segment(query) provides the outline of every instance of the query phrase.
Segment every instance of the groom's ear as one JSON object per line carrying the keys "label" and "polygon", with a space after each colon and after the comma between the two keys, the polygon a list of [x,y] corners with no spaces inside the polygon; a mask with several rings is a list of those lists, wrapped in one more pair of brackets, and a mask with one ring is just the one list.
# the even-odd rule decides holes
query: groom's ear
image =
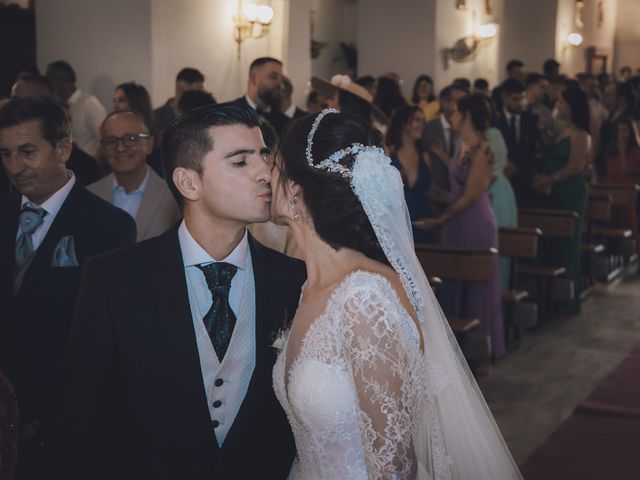
{"label": "groom's ear", "polygon": [[199,191],[200,179],[198,173],[193,170],[181,167],[178,167],[174,169],[172,177],[174,183],[177,189],[184,198],[188,200],[197,200],[199,196]]}

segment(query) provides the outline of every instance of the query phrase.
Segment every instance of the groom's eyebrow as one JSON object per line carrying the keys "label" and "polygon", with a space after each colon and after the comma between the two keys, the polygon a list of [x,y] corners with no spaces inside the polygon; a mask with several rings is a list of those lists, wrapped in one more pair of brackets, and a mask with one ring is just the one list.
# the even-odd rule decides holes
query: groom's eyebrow
{"label": "groom's eyebrow", "polygon": [[[257,151],[254,149],[248,149],[244,148],[246,149],[237,149],[232,151],[228,153],[224,156],[225,159],[240,155],[250,155],[255,153]],[[260,149],[260,154],[262,155],[266,154],[267,155],[271,153],[271,149],[268,148],[268,147],[264,147]]]}
{"label": "groom's eyebrow", "polygon": [[253,149],[241,148],[243,149],[237,149],[232,151],[228,153],[224,156],[225,159],[235,157],[233,156],[252,154],[256,152],[256,151],[257,150]]}

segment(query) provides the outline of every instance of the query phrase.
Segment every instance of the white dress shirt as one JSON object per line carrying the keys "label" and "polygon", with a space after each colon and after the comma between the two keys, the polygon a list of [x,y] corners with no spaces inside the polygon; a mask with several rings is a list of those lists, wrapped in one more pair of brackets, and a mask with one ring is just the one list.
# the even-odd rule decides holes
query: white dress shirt
{"label": "white dress shirt", "polygon": [[144,195],[145,189],[149,179],[149,167],[145,167],[147,168],[145,177],[139,187],[134,191],[127,193],[124,188],[124,187],[118,184],[116,176],[114,174],[114,178],[112,194],[112,201],[113,205],[122,209],[125,211],[135,219]]}
{"label": "white dress shirt", "polygon": [[284,112],[285,115],[290,118],[293,119],[294,116],[296,111],[296,106],[293,102],[288,109]]}
{"label": "white dress shirt", "polygon": [[106,110],[97,98],[88,94],[84,94],[78,87],[71,96],[68,101],[71,110],[72,138],[75,143],[83,150],[91,155],[95,154],[98,130],[106,116]]}
{"label": "white dress shirt", "polygon": [[[245,98],[250,107],[257,112],[258,106],[248,95],[245,95]],[[269,105],[267,108],[263,109],[260,110],[264,112],[269,112],[271,111],[271,107]]]}
{"label": "white dress shirt", "polygon": [[508,128],[511,128],[511,119],[514,115],[515,117],[516,140],[515,141],[519,143],[521,126],[520,127],[521,119],[521,114],[514,114],[510,112],[505,108],[504,107],[504,112],[507,123]]}
{"label": "white dress shirt", "polygon": [[204,273],[196,266],[219,261],[210,256],[191,235],[183,219],[178,230],[178,236],[184,264],[193,322],[207,401],[215,435],[219,445],[223,444],[246,395],[255,366],[255,290],[253,269],[246,230],[242,240],[226,258],[219,260],[237,266],[237,271],[232,280],[229,298],[231,308],[236,316],[236,322],[230,343],[222,362],[219,361],[203,322],[203,318],[213,304],[212,295],[207,285]]}
{"label": "white dress shirt", "polygon": [[[444,134],[445,145],[443,145],[445,152],[453,154],[457,149],[460,143],[460,138],[458,134],[452,130],[452,126],[450,124],[447,120],[444,114],[439,115]],[[451,135],[455,135],[453,140],[454,142],[454,147],[453,152],[449,152],[449,147],[451,139]]]}
{"label": "white dress shirt", "polygon": [[[63,186],[44,202],[36,206],[43,209],[48,213],[44,217],[42,222],[31,235],[31,239],[33,244],[33,251],[36,251],[44,239],[54,220],[76,182],[75,176],[71,170],[67,170],[68,180]],[[21,208],[26,203],[31,201],[24,195],[22,195],[21,204]],[[16,236],[16,240],[22,232],[19,222]]]}

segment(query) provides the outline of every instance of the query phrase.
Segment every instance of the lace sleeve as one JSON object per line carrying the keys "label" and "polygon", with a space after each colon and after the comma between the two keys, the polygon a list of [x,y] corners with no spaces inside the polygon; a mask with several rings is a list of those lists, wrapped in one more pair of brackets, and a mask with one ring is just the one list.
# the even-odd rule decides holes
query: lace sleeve
{"label": "lace sleeve", "polygon": [[410,479],[415,477],[416,462],[411,437],[411,430],[416,411],[415,405],[418,394],[416,378],[416,367],[419,354],[419,346],[409,322],[413,321],[393,298],[394,293],[391,285],[383,290],[379,285],[365,285],[357,288],[346,300],[344,306],[343,339],[343,354],[350,368],[358,401],[358,420],[364,444],[366,465],[370,479]]}

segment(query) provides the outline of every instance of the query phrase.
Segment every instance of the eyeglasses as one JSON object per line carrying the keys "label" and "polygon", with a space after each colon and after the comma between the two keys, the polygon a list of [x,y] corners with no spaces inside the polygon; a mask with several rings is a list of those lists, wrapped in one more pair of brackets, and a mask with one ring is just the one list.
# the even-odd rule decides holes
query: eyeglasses
{"label": "eyeglasses", "polygon": [[101,143],[104,148],[108,150],[115,150],[121,140],[125,147],[132,147],[136,146],[140,139],[147,138],[151,135],[143,133],[127,133],[120,137],[112,136],[101,139]]}

